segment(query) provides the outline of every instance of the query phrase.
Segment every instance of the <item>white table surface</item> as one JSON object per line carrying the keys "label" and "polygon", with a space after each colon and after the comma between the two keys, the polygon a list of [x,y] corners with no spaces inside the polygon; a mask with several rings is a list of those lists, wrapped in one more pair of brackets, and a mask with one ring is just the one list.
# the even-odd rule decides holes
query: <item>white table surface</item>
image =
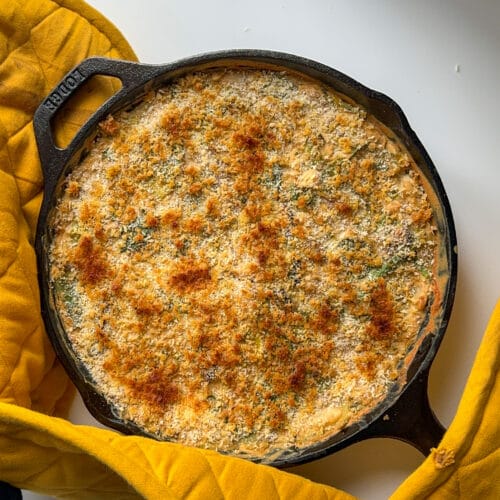
{"label": "white table surface", "polygon": [[[455,304],[448,330],[431,370],[429,392],[432,405],[439,419],[447,426],[453,417],[489,316],[500,294],[500,196],[500,2],[496,0],[378,0],[254,0],[250,2],[238,0],[199,1],[193,0],[89,0],[90,4],[100,11],[122,31],[142,62],[161,63],[207,51],[235,48],[271,49],[301,55],[336,68],[361,82],[390,96],[400,105],[437,166],[453,209],[458,237],[459,275]],[[319,461],[291,469],[297,474],[338,487],[367,500],[385,499],[422,461],[422,456],[408,445],[391,439],[377,439],[358,444]],[[97,424],[77,398],[70,417],[75,423]],[[25,492],[26,499],[45,498]]]}

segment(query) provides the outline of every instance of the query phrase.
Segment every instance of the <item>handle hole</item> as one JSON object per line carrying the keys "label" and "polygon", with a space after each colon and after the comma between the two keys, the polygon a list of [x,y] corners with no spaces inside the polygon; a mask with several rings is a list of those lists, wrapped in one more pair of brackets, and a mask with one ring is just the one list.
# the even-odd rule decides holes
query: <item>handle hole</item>
{"label": "handle hole", "polygon": [[121,89],[122,83],[120,79],[115,77],[100,75],[94,75],[81,85],[79,89],[62,105],[53,118],[51,122],[51,129],[55,144],[58,148],[65,149],[71,142],[81,127],[100,106]]}

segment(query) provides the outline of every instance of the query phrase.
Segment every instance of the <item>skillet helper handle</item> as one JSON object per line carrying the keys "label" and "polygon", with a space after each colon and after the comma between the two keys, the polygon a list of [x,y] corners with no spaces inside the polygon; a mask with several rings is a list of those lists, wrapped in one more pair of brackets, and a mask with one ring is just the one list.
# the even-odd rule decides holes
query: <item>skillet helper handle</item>
{"label": "skillet helper handle", "polygon": [[[55,142],[51,125],[52,120],[66,102],[75,95],[85,82],[95,75],[101,75],[115,77],[121,80],[122,86],[120,90],[106,101],[99,109],[110,109],[115,102],[124,94],[148,81],[158,74],[160,66],[148,65],[133,62],[97,57],[92,57],[85,60],[68,73],[43,101],[36,111],[33,120],[34,130],[46,185],[54,185],[60,174],[59,170],[68,159],[71,148],[71,144],[64,148],[58,147]],[[78,134],[73,138],[72,143],[77,139]]]}
{"label": "skillet helper handle", "polygon": [[380,437],[391,437],[409,443],[426,456],[430,453],[432,448],[437,448],[446,430],[436,417],[430,406],[427,390],[428,384],[428,371],[426,371],[413,380],[398,400],[396,404],[386,412],[366,430],[363,438]]}

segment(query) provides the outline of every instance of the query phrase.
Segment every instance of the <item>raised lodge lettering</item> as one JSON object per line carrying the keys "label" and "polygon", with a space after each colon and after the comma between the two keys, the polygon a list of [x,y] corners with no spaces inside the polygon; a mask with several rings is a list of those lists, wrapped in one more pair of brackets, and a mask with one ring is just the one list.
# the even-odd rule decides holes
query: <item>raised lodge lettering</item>
{"label": "raised lodge lettering", "polygon": [[80,82],[84,80],[85,75],[78,69],[74,69],[64,80],[46,99],[44,103],[45,107],[52,111],[56,110],[59,105],[63,102],[64,98],[70,94],[72,90],[76,88]]}

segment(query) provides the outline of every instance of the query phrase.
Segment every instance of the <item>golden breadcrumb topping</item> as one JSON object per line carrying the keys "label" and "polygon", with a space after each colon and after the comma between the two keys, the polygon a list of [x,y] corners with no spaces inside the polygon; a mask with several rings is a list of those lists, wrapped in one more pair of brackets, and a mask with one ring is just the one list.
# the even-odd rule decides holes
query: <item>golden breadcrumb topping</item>
{"label": "golden breadcrumb topping", "polygon": [[195,73],[177,79],[147,96],[136,108],[108,117],[100,126],[100,132],[84,158],[68,176],[51,220],[50,277],[62,322],[77,357],[86,366],[98,391],[112,404],[118,417],[159,438],[259,458],[277,451],[304,447],[335,434],[373,409],[404,376],[407,356],[417,341],[435,289],[436,229],[433,213],[418,170],[406,151],[365,111],[319,83],[279,71],[236,68]]}

